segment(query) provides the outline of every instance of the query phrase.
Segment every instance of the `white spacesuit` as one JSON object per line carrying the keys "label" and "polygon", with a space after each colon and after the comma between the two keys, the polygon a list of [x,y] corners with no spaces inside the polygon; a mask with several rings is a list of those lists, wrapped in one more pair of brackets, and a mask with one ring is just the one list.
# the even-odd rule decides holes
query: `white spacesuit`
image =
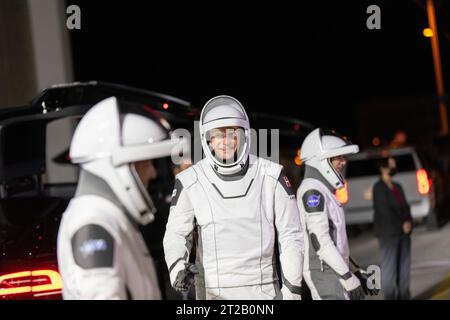
{"label": "white spacesuit", "polygon": [[335,190],[344,187],[344,178],[331,162],[332,158],[359,152],[358,146],[351,144],[346,140],[331,133],[325,133],[319,129],[315,129],[305,139],[301,148],[301,159],[306,165],[304,178],[297,192],[297,199],[300,211],[306,223],[304,224],[305,248],[304,277],[311,291],[313,299],[363,299],[364,293],[358,278],[354,273],[357,267],[349,264],[349,250],[347,238],[344,211],[334,194]]}
{"label": "white spacesuit", "polygon": [[153,262],[138,227],[153,221],[155,209],[139,175],[135,163],[150,163],[150,159],[168,156],[179,141],[170,139],[167,130],[159,119],[144,113],[139,107],[124,104],[111,97],[98,103],[83,117],[74,134],[70,149],[71,161],[82,166],[76,195],[71,201],[63,216],[58,234],[57,249],[59,270],[63,280],[63,299],[161,299]]}
{"label": "white spacesuit", "polygon": [[[197,299],[300,299],[304,247],[301,223],[294,193],[287,178],[282,171],[282,166],[267,160],[250,155],[250,129],[247,115],[240,102],[230,96],[218,96],[208,101],[202,110],[200,122],[200,133],[206,158],[177,175],[173,195],[172,204],[164,240],[165,257],[169,269],[172,285],[179,290],[187,290],[195,274],[195,279]],[[241,140],[231,161],[226,162],[215,154],[221,150],[211,148],[212,139],[209,133],[219,128],[234,128],[240,132],[229,136]],[[278,246],[283,286],[280,293],[277,274],[275,246]],[[196,260],[195,264],[189,263],[189,257],[195,238]],[[194,228],[198,236],[193,238]]]}

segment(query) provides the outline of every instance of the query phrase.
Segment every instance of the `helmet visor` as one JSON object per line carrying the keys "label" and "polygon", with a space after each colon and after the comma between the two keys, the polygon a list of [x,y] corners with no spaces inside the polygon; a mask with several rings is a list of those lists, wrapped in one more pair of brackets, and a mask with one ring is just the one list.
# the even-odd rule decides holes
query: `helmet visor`
{"label": "helmet visor", "polygon": [[238,161],[245,150],[246,136],[245,130],[241,127],[222,127],[220,128],[214,128],[207,131],[205,136],[208,147],[208,151],[212,154],[217,162],[224,166],[232,166]]}

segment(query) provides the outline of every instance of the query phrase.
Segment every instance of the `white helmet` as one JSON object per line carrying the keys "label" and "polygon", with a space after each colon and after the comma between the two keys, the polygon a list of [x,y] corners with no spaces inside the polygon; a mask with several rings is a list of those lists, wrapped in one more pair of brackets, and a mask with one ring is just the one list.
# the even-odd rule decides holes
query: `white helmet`
{"label": "white helmet", "polygon": [[343,155],[358,153],[360,148],[343,137],[339,137],[334,131],[329,133],[317,128],[308,134],[301,146],[301,159],[305,164],[317,169],[326,180],[336,189],[344,188],[344,177],[332,166],[330,158]]}
{"label": "white helmet", "polygon": [[[213,167],[215,171],[223,175],[231,175],[240,171],[246,164],[250,151],[250,128],[249,119],[242,104],[236,99],[230,96],[224,95],[220,95],[209,100],[204,106],[201,113],[199,128],[201,137],[202,147],[207,159]],[[242,141],[236,158],[230,163],[225,163],[215,157],[208,143],[208,132],[213,129],[225,127],[239,127],[243,129]]]}
{"label": "white helmet", "polygon": [[153,115],[149,115],[136,106],[119,104],[115,97],[110,97],[98,103],[87,112],[78,125],[73,136],[70,148],[70,158],[73,163],[80,164],[83,169],[103,179],[109,186],[127,211],[138,224],[144,225],[153,221],[156,210],[154,205],[134,167],[134,162],[159,158],[170,156],[175,147],[179,147],[180,140],[169,138],[168,123],[164,123],[164,119],[158,119]]}

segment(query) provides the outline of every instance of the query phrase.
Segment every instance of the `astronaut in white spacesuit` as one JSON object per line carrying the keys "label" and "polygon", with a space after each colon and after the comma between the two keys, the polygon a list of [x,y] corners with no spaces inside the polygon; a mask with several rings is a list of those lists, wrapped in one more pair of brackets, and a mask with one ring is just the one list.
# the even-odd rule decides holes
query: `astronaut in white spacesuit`
{"label": "astronaut in white spacesuit", "polygon": [[[218,96],[206,102],[200,117],[200,132],[202,145],[206,158],[177,175],[170,212],[164,239],[165,258],[169,269],[171,282],[176,290],[187,290],[195,282],[197,299],[300,299],[304,247],[300,216],[293,191],[280,165],[250,154],[250,125],[246,112],[239,101],[229,96]],[[278,246],[281,268],[280,272],[283,284],[280,291],[276,266],[276,246]],[[195,239],[195,264],[188,260]]]}
{"label": "astronaut in white spacesuit", "polygon": [[179,141],[171,138],[163,120],[144,112],[139,107],[117,102],[117,98],[111,97],[100,102],[90,109],[82,119],[75,131],[70,148],[70,157],[72,162],[81,165],[80,177],[76,195],[71,201],[63,216],[58,234],[57,247],[57,255],[59,268],[63,281],[63,299],[161,299],[153,262],[139,230],[139,225],[144,225],[153,221],[155,209],[145,187],[149,180],[155,177],[156,172],[151,160],[171,155],[171,151],[178,145]]}
{"label": "astronaut in white spacesuit", "polygon": [[305,175],[297,193],[297,199],[300,211],[305,222],[304,226],[305,246],[304,277],[314,299],[332,299],[336,300],[361,299],[367,294],[377,294],[377,289],[368,289],[367,282],[368,274],[352,261],[349,254],[344,211],[335,194],[335,190],[342,188],[345,182],[342,174],[346,161],[344,155],[358,153],[359,147],[332,132],[328,133],[316,128],[305,139],[301,147],[301,158],[305,165]]}

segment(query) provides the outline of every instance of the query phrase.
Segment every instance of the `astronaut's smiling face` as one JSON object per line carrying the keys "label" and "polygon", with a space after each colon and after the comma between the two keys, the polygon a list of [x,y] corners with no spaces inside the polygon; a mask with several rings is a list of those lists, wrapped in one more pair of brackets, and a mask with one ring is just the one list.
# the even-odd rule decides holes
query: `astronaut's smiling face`
{"label": "astronaut's smiling face", "polygon": [[240,147],[241,140],[243,132],[242,128],[238,127],[224,127],[220,128],[211,129],[209,133],[210,137],[209,136],[210,145],[216,157],[217,158],[225,162],[232,162],[236,154]]}

